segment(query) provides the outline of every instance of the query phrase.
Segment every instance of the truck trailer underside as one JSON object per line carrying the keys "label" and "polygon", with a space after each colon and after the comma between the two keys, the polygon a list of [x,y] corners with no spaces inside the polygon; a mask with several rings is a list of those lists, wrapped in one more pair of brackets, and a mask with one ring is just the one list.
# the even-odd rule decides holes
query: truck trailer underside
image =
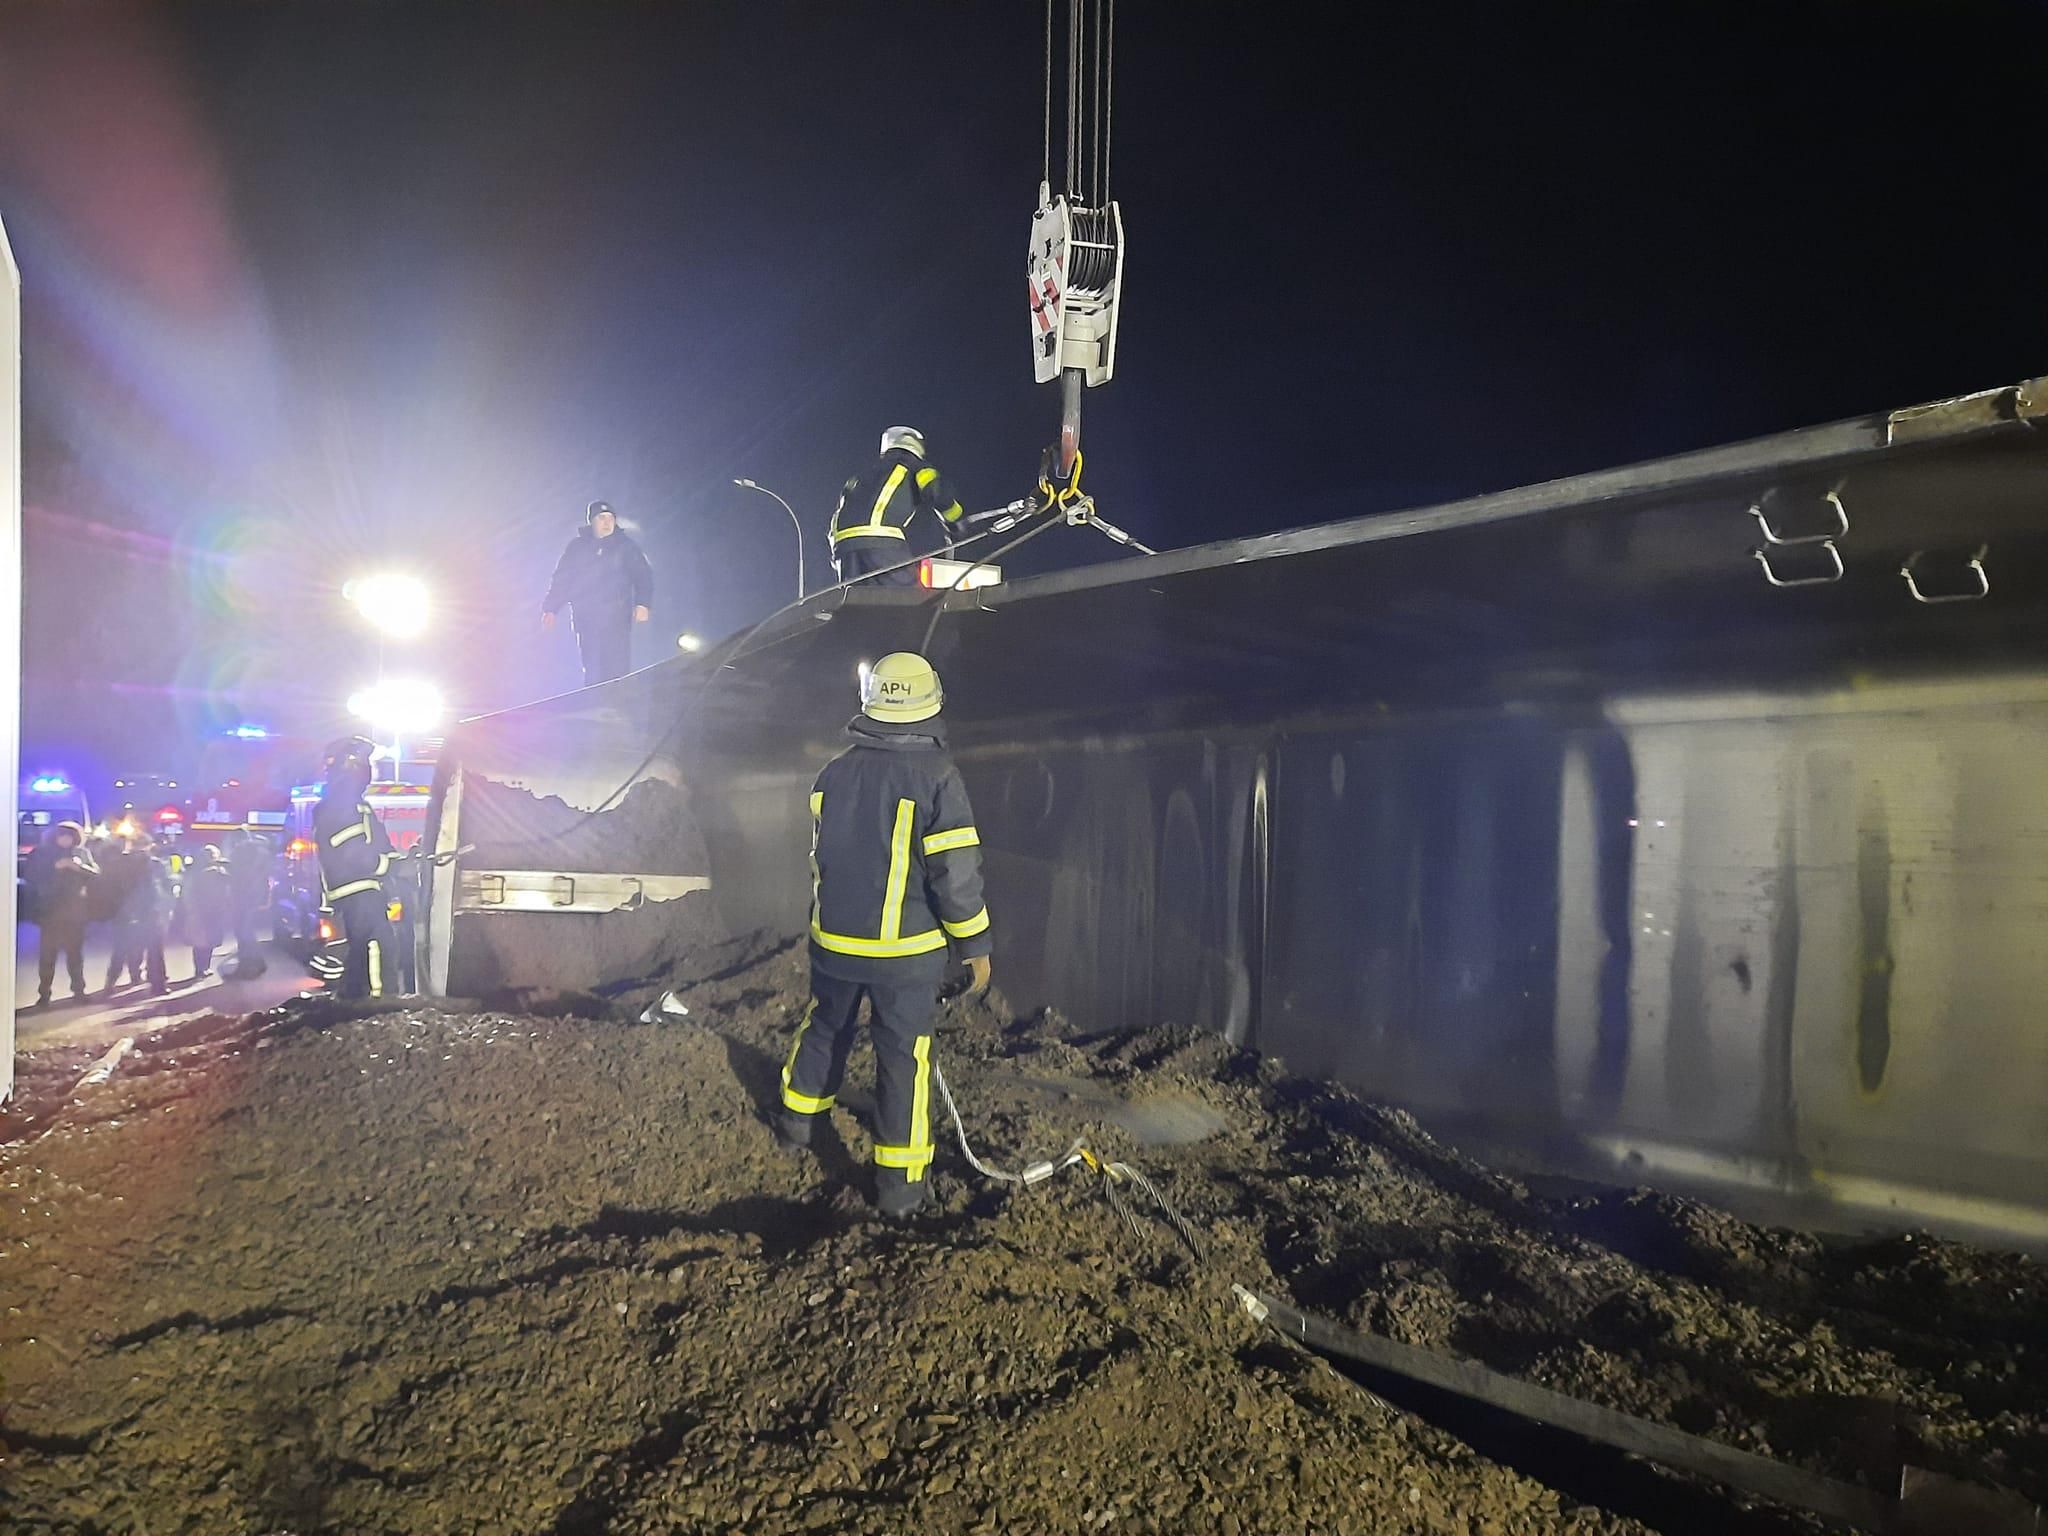
{"label": "truck trailer underside", "polygon": [[[1087,1030],[1194,1025],[1367,1092],[1532,1165],[1725,1197],[1764,1195],[1814,1225],[1924,1226],[2029,1247],[2048,1241],[2048,945],[2048,800],[2040,793],[2048,727],[2048,388],[2034,384],[1450,505],[1106,564],[948,597],[927,651],[947,683],[947,721],[982,832],[999,984],[1013,1008],[1052,1005]],[[649,978],[716,932],[802,930],[809,898],[807,788],[853,710],[859,664],[923,642],[935,597],[837,588],[716,649],[579,693],[467,722],[449,737],[431,836],[441,851],[476,845],[439,874],[429,917],[430,985],[441,992],[606,989]]]}

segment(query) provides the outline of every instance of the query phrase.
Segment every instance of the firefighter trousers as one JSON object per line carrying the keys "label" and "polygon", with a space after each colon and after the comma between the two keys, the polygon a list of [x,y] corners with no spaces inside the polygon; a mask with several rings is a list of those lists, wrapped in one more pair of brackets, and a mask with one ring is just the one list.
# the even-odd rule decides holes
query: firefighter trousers
{"label": "firefighter trousers", "polygon": [[868,1005],[877,1084],[874,1158],[879,1182],[921,1183],[934,1156],[931,1126],[931,1024],[936,1005],[936,987],[929,979],[902,986],[845,981],[812,969],[812,998],[792,1046],[781,1078],[784,1113],[797,1118],[821,1114],[831,1108],[842,1081],[864,1000]]}
{"label": "firefighter trousers", "polygon": [[336,899],[333,904],[347,941],[338,993],[344,998],[381,997],[395,993],[394,937],[383,890],[362,891]]}
{"label": "firefighter trousers", "polygon": [[[912,562],[913,558],[906,541],[868,537],[847,540],[835,548],[833,556],[842,584],[869,577],[865,584],[887,586],[916,585],[918,567]],[[886,576],[875,577],[873,573],[899,566],[903,567]]]}

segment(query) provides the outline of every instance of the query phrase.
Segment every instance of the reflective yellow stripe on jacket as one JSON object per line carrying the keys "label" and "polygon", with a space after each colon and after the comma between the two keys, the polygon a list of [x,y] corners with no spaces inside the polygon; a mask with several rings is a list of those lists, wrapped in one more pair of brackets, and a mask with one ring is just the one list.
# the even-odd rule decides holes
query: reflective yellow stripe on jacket
{"label": "reflective yellow stripe on jacket", "polygon": [[[940,518],[949,523],[956,522],[963,516],[964,510],[956,498],[948,506],[936,509]],[[928,489],[938,478],[937,470],[928,466],[919,469],[916,478],[916,484],[921,489]]]}
{"label": "reflective yellow stripe on jacket", "polygon": [[908,473],[907,466],[899,464],[892,468],[874,502],[868,521],[848,528],[833,528],[829,541],[835,545],[845,539],[875,537],[905,540],[907,536],[904,528],[891,525],[886,521],[886,512],[896,492]]}
{"label": "reflective yellow stripe on jacket", "polygon": [[977,828],[970,826],[932,834],[922,840],[923,851],[928,856],[964,847],[979,846],[980,841]]}
{"label": "reflective yellow stripe on jacket", "polygon": [[[899,798],[891,842],[891,856],[877,936],[830,934],[819,925],[814,852],[814,898],[810,937],[827,951],[854,956],[888,958],[914,956],[943,949],[948,941],[941,928],[906,936],[901,933],[902,912],[912,864],[911,838],[915,827],[916,801]],[[823,797],[813,794],[814,816],[820,812]]]}

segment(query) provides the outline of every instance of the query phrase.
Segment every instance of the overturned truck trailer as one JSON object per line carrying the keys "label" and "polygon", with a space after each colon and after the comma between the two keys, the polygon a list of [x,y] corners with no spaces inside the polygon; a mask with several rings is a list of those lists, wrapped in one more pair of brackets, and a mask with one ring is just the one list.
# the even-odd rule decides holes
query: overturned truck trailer
{"label": "overturned truck trailer", "polygon": [[[1361,1089],[1532,1163],[1626,1182],[1791,1200],[1813,1221],[1929,1226],[2034,1245],[2048,1233],[2048,438],[2048,380],[1948,402],[1455,504],[1102,565],[952,596],[931,645],[985,849],[999,983],[1013,1006],[1055,1005],[1084,1027],[1199,1026]],[[432,893],[429,976],[437,989],[598,988],[650,976],[717,930],[802,930],[809,896],[807,787],[853,708],[859,663],[920,642],[932,610],[919,592],[824,593],[710,654],[462,726],[450,739],[433,836],[444,851],[473,843]]]}

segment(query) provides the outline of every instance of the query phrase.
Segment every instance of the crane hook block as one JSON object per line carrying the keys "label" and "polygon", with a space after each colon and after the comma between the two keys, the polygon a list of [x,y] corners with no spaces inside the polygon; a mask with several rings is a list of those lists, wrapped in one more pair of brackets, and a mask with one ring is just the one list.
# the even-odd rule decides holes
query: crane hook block
{"label": "crane hook block", "polygon": [[1107,383],[1113,374],[1124,249],[1119,205],[1113,201],[1101,208],[1084,208],[1062,196],[1055,197],[1041,184],[1041,205],[1033,215],[1027,268],[1036,382],[1047,383],[1071,370],[1081,373],[1087,386]]}

